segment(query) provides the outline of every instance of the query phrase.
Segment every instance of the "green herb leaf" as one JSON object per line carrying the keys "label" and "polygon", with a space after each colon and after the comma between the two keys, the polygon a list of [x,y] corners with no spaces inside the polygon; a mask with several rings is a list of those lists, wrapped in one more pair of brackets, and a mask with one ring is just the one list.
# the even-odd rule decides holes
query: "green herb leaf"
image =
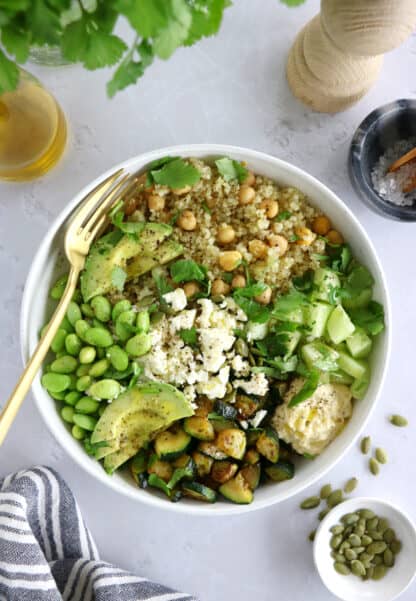
{"label": "green herb leaf", "polygon": [[62,54],[68,61],[75,62],[83,60],[84,57],[87,51],[88,43],[88,36],[87,27],[85,19],[81,19],[71,23],[65,28],[62,35],[61,46]]}
{"label": "green herb leaf", "polygon": [[300,5],[304,3],[307,0],[282,0],[280,1],[289,7],[295,7]]}
{"label": "green herb leaf", "polygon": [[349,310],[348,312],[352,320],[355,325],[361,327],[369,334],[375,336],[385,329],[384,317],[384,310],[382,305],[376,301],[370,301],[367,307]]}
{"label": "green herb leaf", "polygon": [[117,210],[111,217],[111,223],[121,231],[126,234],[132,235],[136,237],[142,232],[145,227],[145,222],[123,221],[124,217],[124,212],[121,210]]}
{"label": "green herb leaf", "polygon": [[114,266],[111,273],[111,280],[112,284],[117,290],[122,291],[127,278],[127,274],[122,268],[118,266]]}
{"label": "green herb leaf", "polygon": [[191,260],[182,259],[177,261],[170,266],[170,273],[172,278],[175,283],[178,283],[192,281],[196,281],[200,282],[206,280],[206,268]]}
{"label": "green herb leaf", "polygon": [[320,374],[318,370],[312,369],[309,373],[306,378],[302,388],[298,393],[293,396],[288,405],[288,407],[293,407],[302,402],[306,400],[312,396],[316,390],[319,384]]}
{"label": "green herb leaf", "polygon": [[235,160],[231,159],[227,157],[222,158],[215,161],[215,163],[219,172],[226,181],[236,180],[240,183],[244,182],[248,174],[248,170],[239,162]]}
{"label": "green herb leaf", "polygon": [[0,94],[9,91],[14,90],[17,86],[19,79],[19,72],[17,66],[12,61],[8,59],[4,53],[0,49]]}
{"label": "green herb leaf", "polygon": [[165,9],[168,13],[168,19],[165,25],[153,39],[153,43],[155,54],[162,59],[168,59],[178,47],[182,45],[187,39],[191,26],[192,20],[192,16],[190,8],[185,0],[165,0]]}
{"label": "green herb leaf", "polygon": [[41,45],[47,44],[52,45],[59,45],[61,28],[58,13],[50,7],[49,3],[45,0],[31,0],[26,16],[27,22],[30,23],[30,28],[32,35],[32,41]]}
{"label": "green herb leaf", "polygon": [[266,323],[270,318],[270,309],[266,306],[259,303],[250,298],[247,298],[243,296],[235,296],[234,299],[247,316],[248,320],[257,323]]}
{"label": "green herb leaf", "polygon": [[302,276],[294,277],[292,280],[294,286],[298,291],[305,292],[310,292],[314,286],[313,282],[314,274],[313,270],[307,270]]}
{"label": "green herb leaf", "polygon": [[166,161],[165,162],[162,167],[157,169],[156,168],[150,169],[151,176],[155,183],[168,186],[173,189],[177,189],[189,185],[193,185],[199,181],[201,176],[200,172],[193,165],[180,158]]}
{"label": "green herb leaf", "polygon": [[252,298],[257,296],[264,292],[268,287],[267,285],[262,282],[254,282],[242,288],[238,288],[234,291],[233,295],[234,299],[241,298],[239,297],[248,298]]}
{"label": "green herb leaf", "polygon": [[30,37],[28,32],[14,24],[12,24],[1,27],[1,40],[8,53],[14,55],[18,62],[23,63],[27,60],[29,52],[30,42]]}
{"label": "green herb leaf", "polygon": [[115,0],[115,8],[125,15],[134,29],[144,38],[153,38],[167,25],[169,17],[167,9],[170,0]]}
{"label": "green herb leaf", "polygon": [[221,24],[224,9],[231,5],[230,0],[206,0],[203,2],[195,2],[190,5],[192,16],[192,20],[191,27],[184,45],[191,45],[203,37],[213,35],[217,33]]}
{"label": "green herb leaf", "polygon": [[286,294],[277,298],[274,305],[273,312],[273,317],[281,321],[286,321],[288,315],[294,311],[295,311],[310,303],[307,297],[304,293],[294,289]]}
{"label": "green herb leaf", "polygon": [[126,49],[127,49],[127,45],[118,37],[103,30],[91,30],[89,34],[87,48],[83,57],[83,63],[86,68],[90,70],[93,70],[107,66],[111,66],[118,62]]}
{"label": "green herb leaf", "polygon": [[144,75],[144,68],[141,62],[136,62],[131,59],[126,62],[122,62],[115,72],[111,80],[107,84],[107,92],[109,97],[112,98],[116,93],[118,91],[122,90],[128,86],[137,82],[138,79]]}
{"label": "green herb leaf", "polygon": [[275,221],[276,221],[280,222],[290,218],[292,214],[290,211],[289,211],[286,210],[281,212],[276,216]]}
{"label": "green herb leaf", "polygon": [[192,346],[196,344],[197,342],[197,332],[195,327],[194,327],[187,329],[183,329],[179,331],[179,335],[184,342],[188,345]]}
{"label": "green herb leaf", "polygon": [[331,268],[335,271],[342,273],[346,273],[351,261],[352,257],[352,253],[350,247],[346,244],[330,250],[332,261]]}
{"label": "green herb leaf", "polygon": [[165,294],[174,290],[174,288],[170,285],[168,281],[164,276],[160,275],[153,274],[153,278],[155,282],[158,292],[159,296],[161,297]]}

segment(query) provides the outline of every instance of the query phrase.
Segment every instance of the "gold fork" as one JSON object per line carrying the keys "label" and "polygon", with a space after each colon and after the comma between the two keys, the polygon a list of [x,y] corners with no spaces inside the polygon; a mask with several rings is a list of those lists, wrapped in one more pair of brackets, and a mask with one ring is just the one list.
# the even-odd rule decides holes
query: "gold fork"
{"label": "gold fork", "polygon": [[44,333],[12,393],[9,398],[0,416],[0,445],[1,445],[46,355],[65,314],[74,292],[87,255],[94,239],[107,222],[108,212],[122,196],[129,194],[136,183],[136,178],[120,169],[102,182],[87,195],[70,221],[65,236],[64,246],[66,255],[71,267],[65,290],[61,299]]}

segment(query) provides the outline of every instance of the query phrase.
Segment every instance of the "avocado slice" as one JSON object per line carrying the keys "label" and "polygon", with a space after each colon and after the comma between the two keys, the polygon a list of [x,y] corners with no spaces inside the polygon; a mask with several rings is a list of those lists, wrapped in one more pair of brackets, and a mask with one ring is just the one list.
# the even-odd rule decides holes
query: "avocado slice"
{"label": "avocado slice", "polygon": [[152,255],[167,236],[172,234],[172,227],[162,223],[146,223],[144,228],[138,237],[123,234],[118,229],[102,237],[92,245],[86,260],[84,270],[81,276],[81,292],[86,303],[94,296],[107,293],[113,288],[112,273],[115,266],[124,269],[128,260],[140,254]]}
{"label": "avocado slice", "polygon": [[154,253],[150,255],[146,253],[136,256],[127,264],[127,279],[132,279],[140,276],[149,271],[158,265],[162,265],[171,261],[183,253],[183,246],[174,240],[167,240],[161,244]]}
{"label": "avocado slice", "polygon": [[175,421],[185,417],[191,416],[194,412],[190,403],[181,392],[169,384],[153,382],[139,384],[123,393],[107,406],[96,426],[91,437],[91,444],[107,441],[107,446],[100,448],[97,454],[97,459],[104,458],[104,466],[107,471],[111,472],[137,453],[140,448],[162,430],[167,428]]}

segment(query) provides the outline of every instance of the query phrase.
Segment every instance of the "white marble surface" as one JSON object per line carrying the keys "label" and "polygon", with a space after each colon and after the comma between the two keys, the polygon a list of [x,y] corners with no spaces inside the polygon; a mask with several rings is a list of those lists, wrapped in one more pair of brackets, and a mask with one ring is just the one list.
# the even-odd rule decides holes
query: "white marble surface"
{"label": "white marble surface", "polygon": [[[367,432],[390,452],[390,461],[378,479],[368,474],[364,459],[356,448],[333,470],[328,479],[336,486],[354,474],[360,478],[359,494],[377,495],[398,503],[416,520],[416,452],[412,437],[416,416],[413,372],[416,325],[414,305],[416,294],[415,225],[386,221],[367,210],[351,189],[346,168],[347,150],[353,131],[364,116],[376,106],[399,97],[415,97],[416,35],[401,48],[387,56],[381,78],[365,99],[346,113],[332,116],[311,113],[291,98],[284,77],[285,56],[297,30],[318,10],[318,0],[308,0],[304,7],[288,10],[276,0],[235,0],[235,6],[228,10],[220,35],[189,50],[181,50],[167,63],[161,63],[152,68],[139,85],[107,101],[104,90],[107,73],[85,73],[78,67],[32,69],[59,98],[70,124],[70,141],[63,162],[48,176],[31,184],[0,184],[0,398],[6,398],[21,369],[19,346],[19,308],[25,280],[34,252],[54,217],[83,185],[116,162],[146,150],[176,143],[197,142],[216,142],[236,144],[265,151],[303,167],[335,190],[346,202],[368,230],[378,250],[387,275],[393,303],[393,352],[386,385]],[[292,601],[334,599],[322,585],[314,569],[307,535],[314,525],[313,515],[298,510],[299,497],[263,511],[232,518],[191,518],[135,504],[90,479],[65,453],[45,428],[29,396],[0,454],[0,475],[37,463],[50,464],[63,474],[75,492],[105,560],[198,595],[201,601],[271,601],[279,597]],[[385,417],[394,410],[410,417],[411,425],[406,431],[392,428]],[[415,599],[416,583],[403,596],[403,601]]]}

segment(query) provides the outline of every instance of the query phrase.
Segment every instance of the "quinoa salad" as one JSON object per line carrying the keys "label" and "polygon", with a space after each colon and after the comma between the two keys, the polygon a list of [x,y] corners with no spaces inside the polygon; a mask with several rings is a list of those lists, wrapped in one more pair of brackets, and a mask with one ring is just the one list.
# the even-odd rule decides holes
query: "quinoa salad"
{"label": "quinoa salad", "polygon": [[[373,299],[374,279],[367,268],[356,260],[342,233],[295,188],[285,187],[249,170],[248,166],[225,156],[209,161],[165,156],[150,164],[136,179],[134,190],[111,209],[107,230],[92,244],[77,290],[51,347],[52,359],[45,367],[41,382],[57,403],[62,419],[90,456],[101,462],[108,474],[127,467],[136,486],[155,489],[172,502],[187,497],[211,503],[220,498],[236,503],[251,503],[257,486],[274,485],[294,477],[297,460],[311,460],[322,452],[346,426],[356,403],[365,396],[371,377],[369,360],[375,338],[384,328],[383,307]],[[57,302],[65,290],[67,275],[62,275],[49,293]]]}

